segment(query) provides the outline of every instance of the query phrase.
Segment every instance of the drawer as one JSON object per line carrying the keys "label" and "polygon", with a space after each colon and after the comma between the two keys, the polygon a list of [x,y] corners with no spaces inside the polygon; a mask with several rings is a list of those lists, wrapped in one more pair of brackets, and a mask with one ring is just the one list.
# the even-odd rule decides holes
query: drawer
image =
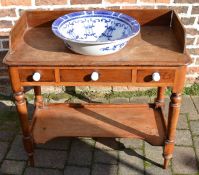
{"label": "drawer", "polygon": [[60,72],[60,81],[63,82],[95,82],[92,80],[92,76],[93,72],[96,72],[98,75],[98,80],[94,81],[97,82],[119,82],[117,83],[126,82],[131,82],[132,80],[132,70],[130,69],[61,69]]}
{"label": "drawer", "polygon": [[[175,70],[169,69],[139,69],[141,70],[137,70],[137,78],[136,82],[139,83],[151,82],[152,83],[173,83],[175,78]],[[153,75],[154,73],[158,73],[159,77],[160,75],[160,80],[158,81],[154,81],[153,79]]]}
{"label": "drawer", "polygon": [[35,82],[35,80],[33,80],[33,75],[37,72],[39,73],[40,77],[38,81],[39,82],[54,82],[55,80],[55,74],[54,69],[19,69],[19,73],[20,81],[25,82]]}

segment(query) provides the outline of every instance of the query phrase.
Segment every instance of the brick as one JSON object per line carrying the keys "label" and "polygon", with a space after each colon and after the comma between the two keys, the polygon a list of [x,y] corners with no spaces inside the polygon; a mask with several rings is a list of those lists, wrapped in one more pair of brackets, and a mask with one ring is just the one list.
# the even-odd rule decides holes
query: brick
{"label": "brick", "polygon": [[183,17],[182,16],[181,21],[184,25],[193,25],[195,21],[195,17]]}
{"label": "brick", "polygon": [[35,166],[37,167],[52,168],[56,168],[63,169],[67,158],[67,153],[66,151],[50,150],[41,150],[37,149],[39,150],[35,150],[34,156],[35,160]]}
{"label": "brick", "polygon": [[88,140],[88,143],[86,143],[80,140],[75,139],[72,143],[71,148],[69,155],[68,162],[69,165],[76,165],[87,166],[91,164],[92,156],[93,146],[91,146],[95,143],[91,140]]}
{"label": "brick", "polygon": [[119,3],[136,3],[136,0],[106,0],[103,2],[108,3],[112,3],[110,4]]}
{"label": "brick", "polygon": [[67,0],[37,0],[35,1],[36,5],[63,5],[67,4]]}
{"label": "brick", "polygon": [[190,129],[188,127],[187,118],[186,114],[181,114],[180,113],[179,118],[177,126],[177,129]]}
{"label": "brick", "polygon": [[71,139],[67,138],[58,138],[51,140],[44,144],[38,144],[37,147],[40,148],[51,149],[64,150],[68,150],[71,142]]}
{"label": "brick", "polygon": [[140,0],[140,2],[149,3],[155,3],[156,0]]}
{"label": "brick", "polygon": [[0,31],[0,36],[8,36],[10,34],[10,30],[12,29],[8,29],[8,31]]}
{"label": "brick", "polygon": [[[190,49],[187,49],[188,53],[188,54],[199,55],[199,48],[194,48]],[[197,70],[198,70],[196,66],[195,68]]]}
{"label": "brick", "polygon": [[10,174],[21,175],[23,171],[23,170],[25,167],[25,162],[23,161],[18,161],[4,160],[1,167],[1,172],[6,174]]}
{"label": "brick", "polygon": [[5,156],[7,152],[8,146],[9,148],[9,143],[5,142],[0,142],[0,162],[2,162],[2,161]]}
{"label": "brick", "polygon": [[85,1],[79,0],[71,0],[71,4],[73,5],[78,4],[98,4],[102,3],[102,0],[83,0]]}
{"label": "brick", "polygon": [[13,26],[11,21],[1,20],[0,23],[0,28],[11,28]]}
{"label": "brick", "polygon": [[64,171],[64,175],[81,175],[79,174],[84,175],[90,175],[90,169],[85,167],[70,166],[67,166]]}
{"label": "brick", "polygon": [[186,32],[186,34],[193,35],[198,35],[199,33],[199,31],[195,28],[185,28]]}
{"label": "brick", "polygon": [[59,170],[51,169],[37,168],[33,167],[35,168],[31,167],[27,167],[25,170],[24,175],[62,175],[62,172]]}
{"label": "brick", "polygon": [[188,69],[188,73],[191,74],[193,74],[199,71],[199,67],[189,67]]}
{"label": "brick", "polygon": [[175,143],[176,145],[180,145],[183,146],[181,145],[186,146],[192,146],[192,139],[191,134],[189,130],[177,130],[176,133],[176,139]]}
{"label": "brick", "polygon": [[127,149],[129,150],[120,151],[119,154],[119,167],[118,174],[121,175],[139,175],[144,174],[144,167],[143,156],[143,152],[140,150],[135,150]]}
{"label": "brick", "polygon": [[11,17],[16,17],[16,13],[14,8],[10,9],[1,9],[0,12],[0,17],[8,17],[6,16]]}
{"label": "brick", "polygon": [[171,1],[169,0],[156,0],[156,3],[169,3]]}
{"label": "brick", "polygon": [[117,164],[118,155],[118,151],[113,150],[111,151],[99,150],[95,150],[94,155],[94,162],[97,163],[110,164],[115,165],[113,164]]}
{"label": "brick", "polygon": [[116,104],[123,103],[129,103],[129,98],[119,97],[115,97],[117,98],[110,99],[110,103]]}
{"label": "brick", "polygon": [[176,146],[175,149],[173,157],[173,162],[172,166],[173,168],[174,174],[194,174],[198,172],[197,164],[195,154],[193,148],[189,147],[180,147]]}
{"label": "brick", "polygon": [[95,147],[96,149],[105,150],[116,150],[120,148],[120,143],[114,139],[112,138],[97,138],[96,141]]}
{"label": "brick", "polygon": [[2,41],[3,48],[5,49],[9,49],[9,41]]}
{"label": "brick", "polygon": [[193,45],[193,44],[195,40],[195,38],[186,38],[186,45]]}
{"label": "brick", "polygon": [[199,6],[193,6],[192,9],[192,14],[199,14]]}
{"label": "brick", "polygon": [[170,7],[175,10],[175,12],[179,14],[182,13],[187,13],[188,9],[188,6],[173,6],[175,7]]}
{"label": "brick", "polygon": [[22,137],[21,135],[17,135],[14,140],[8,153],[6,158],[8,159],[21,160],[27,160],[27,155],[24,149],[24,147],[22,141]]}
{"label": "brick", "polygon": [[1,5],[4,6],[15,5],[19,5],[30,6],[31,4],[31,0],[16,0],[18,1],[14,0],[1,0]]}
{"label": "brick", "polygon": [[197,121],[190,121],[191,130],[193,135],[199,135],[199,126],[198,128],[199,124],[199,120],[195,120]]}
{"label": "brick", "polygon": [[125,148],[142,148],[143,146],[143,141],[139,139],[125,138],[121,138],[120,141],[120,143],[124,145]]}
{"label": "brick", "polygon": [[119,168],[115,165],[112,165],[98,164],[94,164],[93,167],[92,171],[92,175],[115,175],[117,174],[117,170]]}
{"label": "brick", "polygon": [[197,3],[199,1],[197,0],[174,0],[174,3]]}

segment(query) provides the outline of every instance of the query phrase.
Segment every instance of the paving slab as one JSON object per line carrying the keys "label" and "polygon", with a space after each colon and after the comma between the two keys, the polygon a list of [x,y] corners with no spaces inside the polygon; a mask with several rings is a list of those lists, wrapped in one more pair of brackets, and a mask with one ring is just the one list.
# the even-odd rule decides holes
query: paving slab
{"label": "paving slab", "polygon": [[151,166],[145,168],[145,175],[172,175],[171,167],[166,168],[168,169],[163,169],[162,167],[158,167],[158,166],[151,165]]}
{"label": "paving slab", "polygon": [[27,155],[24,149],[23,143],[22,140],[22,135],[17,135],[12,143],[11,147],[8,153],[6,158],[8,159],[21,160],[27,160]]}
{"label": "paving slab", "polygon": [[69,138],[57,138],[52,140],[51,140],[44,144],[37,144],[37,148],[53,149],[62,150],[68,150],[71,142],[71,139]]}
{"label": "paving slab", "polygon": [[119,97],[114,98],[110,99],[110,103],[116,104],[129,103],[129,98]]}
{"label": "paving slab", "polygon": [[187,146],[191,146],[193,145],[192,140],[191,134],[189,130],[176,130],[176,135],[175,144],[178,145]]}
{"label": "paving slab", "polygon": [[172,163],[173,170],[175,174],[191,174],[198,173],[199,171],[197,165],[196,157],[195,156],[194,149],[191,147],[182,147],[176,146],[175,149],[173,156],[173,165]]}
{"label": "paving slab", "polygon": [[190,127],[193,135],[199,135],[199,120],[195,120],[197,121],[190,121]]}
{"label": "paving slab", "polygon": [[69,154],[68,163],[70,165],[76,165],[87,166],[91,164],[92,158],[92,154],[94,147],[93,148],[94,141],[88,139],[86,144],[86,141],[83,141],[78,139],[74,139],[72,142],[71,149]]}
{"label": "paving slab", "polygon": [[118,168],[117,165],[112,165],[98,164],[94,164],[92,168],[92,173],[90,174],[95,175],[117,175]]}
{"label": "paving slab", "polygon": [[21,175],[25,167],[26,162],[24,161],[18,161],[8,160],[4,160],[1,166],[0,171],[5,174],[10,174]]}
{"label": "paving slab", "polygon": [[182,99],[181,109],[180,112],[183,113],[190,113],[188,114],[193,115],[197,114],[197,109],[196,109],[194,104],[190,96],[183,96]]}
{"label": "paving slab", "polygon": [[195,148],[199,149],[199,136],[195,137],[193,137],[193,140]]}
{"label": "paving slab", "polygon": [[111,164],[113,165],[119,163],[117,162],[118,160],[118,151],[113,150],[109,151],[103,150],[95,150],[94,153],[94,162],[97,163]]}
{"label": "paving slab", "polygon": [[6,154],[9,146],[9,143],[7,142],[0,142],[0,161],[1,163]]}
{"label": "paving slab", "polygon": [[195,105],[198,112],[199,114],[199,96],[192,96],[192,99]]}
{"label": "paving slab", "polygon": [[0,132],[0,141],[6,141],[7,142],[12,141],[16,133],[16,132],[8,130],[3,130],[1,131]]}
{"label": "paving slab", "polygon": [[90,175],[90,169],[86,167],[71,166],[67,166],[64,171],[64,175]]}
{"label": "paving slab", "polygon": [[189,129],[188,125],[187,114],[180,114],[179,117],[177,127],[177,129]]}
{"label": "paving slab", "polygon": [[159,146],[153,146],[149,144],[146,141],[145,144],[145,154],[146,162],[148,162],[148,164],[156,165],[158,166],[162,166],[163,162],[163,155],[162,157],[163,151],[163,147]]}
{"label": "paving slab", "polygon": [[35,165],[36,167],[51,168],[56,168],[63,169],[67,159],[67,152],[65,151],[52,150],[36,149],[34,155],[35,161]]}
{"label": "paving slab", "polygon": [[121,146],[119,141],[116,140],[118,139],[112,138],[97,138],[95,139],[96,141],[95,147],[96,149],[105,150],[116,150],[120,149],[120,145]]}
{"label": "paving slab", "polygon": [[62,175],[62,172],[60,170],[54,169],[49,169],[39,168],[27,167],[25,170],[24,175]]}
{"label": "paving slab", "polygon": [[143,155],[143,151],[141,150],[135,149],[137,150],[127,149],[123,151],[119,151],[119,164],[118,175],[143,175],[144,173],[144,163],[143,159],[144,159]]}
{"label": "paving slab", "polygon": [[125,148],[138,148],[142,149],[143,145],[143,141],[139,139],[126,138],[122,138],[118,140],[120,141],[119,142],[124,145]]}
{"label": "paving slab", "polygon": [[199,120],[199,114],[190,114],[188,115],[190,120]]}
{"label": "paving slab", "polygon": [[130,99],[130,103],[136,103],[141,104],[150,103],[151,101],[150,97],[131,97]]}

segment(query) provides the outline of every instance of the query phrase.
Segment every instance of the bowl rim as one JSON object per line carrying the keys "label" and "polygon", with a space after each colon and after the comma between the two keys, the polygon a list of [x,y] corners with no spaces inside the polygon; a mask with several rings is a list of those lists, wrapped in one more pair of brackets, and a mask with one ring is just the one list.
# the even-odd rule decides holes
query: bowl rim
{"label": "bowl rim", "polygon": [[[57,18],[57,19],[53,21],[51,28],[54,34],[58,37],[66,41],[68,41],[76,43],[96,44],[106,44],[115,42],[123,40],[128,40],[135,36],[139,34],[140,30],[140,25],[137,20],[130,16],[125,14],[126,13],[120,13],[108,10],[82,10],[84,11],[79,11],[66,14]],[[62,35],[58,29],[65,21],[75,19],[78,17],[87,17],[90,16],[99,16],[110,17],[118,19],[126,23],[132,28],[136,25],[137,29],[135,33],[133,31],[128,37],[124,37],[119,39],[107,41],[87,41],[79,40],[68,38]]]}

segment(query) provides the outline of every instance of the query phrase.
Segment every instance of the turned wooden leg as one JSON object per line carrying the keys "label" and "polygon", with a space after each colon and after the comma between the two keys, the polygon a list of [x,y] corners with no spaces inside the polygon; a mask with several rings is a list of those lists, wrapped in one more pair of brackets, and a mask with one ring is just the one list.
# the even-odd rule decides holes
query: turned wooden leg
{"label": "turned wooden leg", "polygon": [[25,97],[23,90],[23,86],[21,86],[20,80],[17,67],[9,67],[9,71],[11,83],[12,88],[14,93],[14,97],[18,113],[22,131],[23,135],[23,141],[24,147],[28,155],[30,165],[33,166],[34,166],[33,149],[33,141],[32,136],[30,130],[30,126],[28,118],[28,114],[26,102]]}
{"label": "turned wooden leg", "polygon": [[164,107],[164,95],[166,87],[158,87],[157,97],[155,101],[155,105],[156,109],[158,107]]}
{"label": "turned wooden leg", "polygon": [[168,167],[169,161],[172,157],[172,156],[174,149],[174,145],[176,129],[177,124],[179,116],[181,100],[181,94],[179,93],[172,93],[171,97],[170,97],[169,112],[168,120],[167,133],[164,149],[164,154],[163,152],[164,160],[164,169],[166,169]]}
{"label": "turned wooden leg", "polygon": [[28,115],[26,103],[25,96],[23,92],[18,92],[14,93],[14,96],[17,109],[18,112],[21,125],[23,134],[23,141],[24,147],[27,153],[29,158],[29,162],[31,166],[34,166],[33,149],[33,142],[32,137],[30,133],[30,129],[29,124]]}
{"label": "turned wooden leg", "polygon": [[39,86],[34,86],[35,102],[35,106],[43,106],[43,98],[41,94],[41,87]]}

